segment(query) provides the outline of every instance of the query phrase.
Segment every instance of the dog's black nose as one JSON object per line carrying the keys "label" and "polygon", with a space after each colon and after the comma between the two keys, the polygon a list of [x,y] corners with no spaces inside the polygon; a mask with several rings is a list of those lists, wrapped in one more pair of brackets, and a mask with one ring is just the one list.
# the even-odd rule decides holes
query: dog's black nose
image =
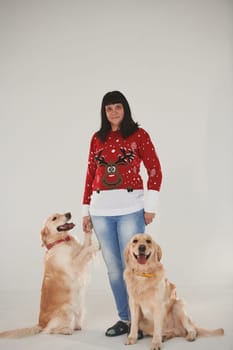
{"label": "dog's black nose", "polygon": [[140,245],[139,248],[138,248],[140,253],[144,253],[146,249],[146,246],[144,245]]}
{"label": "dog's black nose", "polygon": [[69,212],[64,214],[66,215],[65,216],[68,220],[71,219],[71,213]]}

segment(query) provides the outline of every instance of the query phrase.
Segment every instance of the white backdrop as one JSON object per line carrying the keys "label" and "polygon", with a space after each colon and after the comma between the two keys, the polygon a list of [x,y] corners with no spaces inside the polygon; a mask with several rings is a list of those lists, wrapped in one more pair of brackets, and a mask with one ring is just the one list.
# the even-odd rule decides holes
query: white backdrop
{"label": "white backdrop", "polygon": [[[131,106],[134,118],[149,132],[157,148],[163,170],[163,181],[157,220],[146,229],[162,245],[164,262],[169,277],[178,284],[233,287],[233,264],[232,257],[233,235],[233,175],[232,152],[233,147],[232,68],[233,56],[232,1],[222,0],[172,0],[168,1],[136,0],[61,1],[1,0],[0,5],[0,104],[1,175],[0,246],[0,289],[40,289],[42,277],[42,262],[44,251],[40,246],[40,229],[45,218],[54,212],[71,211],[76,227],[73,232],[82,241],[81,216],[81,207],[90,137],[100,124],[100,105],[102,97],[107,91],[118,89],[126,95]],[[108,290],[105,267],[100,256],[92,267],[92,288]]]}

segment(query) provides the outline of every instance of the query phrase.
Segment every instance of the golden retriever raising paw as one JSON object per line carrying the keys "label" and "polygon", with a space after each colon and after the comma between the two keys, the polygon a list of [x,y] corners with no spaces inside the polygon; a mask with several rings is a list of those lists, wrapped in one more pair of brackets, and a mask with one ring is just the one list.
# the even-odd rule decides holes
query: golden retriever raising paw
{"label": "golden retriever raising paw", "polygon": [[40,311],[38,324],[32,327],[6,331],[0,333],[0,337],[16,338],[39,333],[61,334],[70,335],[76,330],[81,330],[84,314],[84,307],[85,287],[87,280],[87,265],[99,249],[98,244],[92,244],[91,237],[91,232],[86,234],[82,245],[69,231],[75,226],[71,221],[71,213],[63,214],[52,214],[45,222],[41,232],[42,245],[47,248],[44,260],[44,276],[41,291]]}
{"label": "golden retriever raising paw", "polygon": [[162,257],[162,251],[160,246],[147,234],[136,234],[127,245],[125,252],[125,259],[126,267],[124,272],[124,276],[129,296],[129,301],[131,316],[131,326],[130,333],[127,338],[126,345],[134,344],[137,339],[138,328],[146,334],[152,336],[151,350],[160,350],[163,341],[176,337],[184,337],[189,341],[193,341],[199,336],[223,335],[224,331],[222,328],[211,330],[204,329],[197,326],[185,312],[183,301],[176,296],[176,286],[170,282],[165,276],[165,271],[163,266],[160,261]]}

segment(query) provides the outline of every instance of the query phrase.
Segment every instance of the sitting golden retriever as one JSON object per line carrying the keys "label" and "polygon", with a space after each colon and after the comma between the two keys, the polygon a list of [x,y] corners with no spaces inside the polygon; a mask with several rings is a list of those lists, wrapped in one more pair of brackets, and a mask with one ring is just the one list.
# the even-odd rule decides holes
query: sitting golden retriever
{"label": "sitting golden retriever", "polygon": [[36,326],[1,332],[0,337],[9,337],[13,338],[36,334],[41,332],[48,333],[71,334],[76,330],[81,330],[84,313],[84,302],[85,286],[87,279],[87,264],[99,249],[99,245],[91,243],[91,232],[85,235],[84,244],[80,244],[76,238],[68,232],[75,226],[70,220],[72,215],[69,212],[64,214],[52,214],[46,221],[41,232],[42,245],[47,248],[44,260],[44,276],[41,291],[40,311],[38,323]]}
{"label": "sitting golden retriever", "polygon": [[165,271],[163,266],[160,262],[162,255],[161,247],[155,243],[150,235],[146,234],[136,234],[127,245],[125,252],[125,257],[126,267],[124,273],[124,278],[126,282],[129,298],[129,302],[131,314],[131,329],[126,342],[126,346],[136,342],[138,329],[142,330],[144,333],[153,337],[152,342],[151,350],[160,350],[162,341],[175,337],[184,337],[190,341],[195,340],[197,336],[224,335],[224,329],[206,330],[195,325],[185,311],[183,301],[178,298],[176,294],[176,286],[170,282],[165,276]]}

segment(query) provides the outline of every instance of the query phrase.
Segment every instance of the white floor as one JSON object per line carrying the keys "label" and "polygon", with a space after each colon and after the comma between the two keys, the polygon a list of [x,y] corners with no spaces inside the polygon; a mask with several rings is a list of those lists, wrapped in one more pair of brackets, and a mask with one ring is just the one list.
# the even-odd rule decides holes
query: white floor
{"label": "white floor", "polygon": [[[111,338],[105,336],[104,331],[117,320],[112,298],[109,289],[95,291],[90,284],[86,297],[86,315],[83,330],[76,332],[71,336],[55,335],[37,335],[17,340],[5,339],[0,339],[0,349],[5,350],[22,350],[29,349],[34,350],[41,349],[72,350],[79,349],[86,350],[111,349],[126,350],[126,346],[124,345],[125,335],[117,337]],[[172,350],[233,350],[233,289],[218,290],[214,288],[201,289],[186,287],[182,292],[182,297],[186,302],[188,312],[196,323],[206,328],[214,328],[223,327],[226,334],[222,337],[199,338],[194,342],[190,343],[182,338],[177,338],[170,340],[163,344],[163,349]],[[28,292],[0,291],[0,331],[4,330],[29,326],[36,324],[38,315],[39,301],[39,291],[33,292]],[[146,337],[127,349],[135,350],[140,349],[150,349],[151,337]]]}

